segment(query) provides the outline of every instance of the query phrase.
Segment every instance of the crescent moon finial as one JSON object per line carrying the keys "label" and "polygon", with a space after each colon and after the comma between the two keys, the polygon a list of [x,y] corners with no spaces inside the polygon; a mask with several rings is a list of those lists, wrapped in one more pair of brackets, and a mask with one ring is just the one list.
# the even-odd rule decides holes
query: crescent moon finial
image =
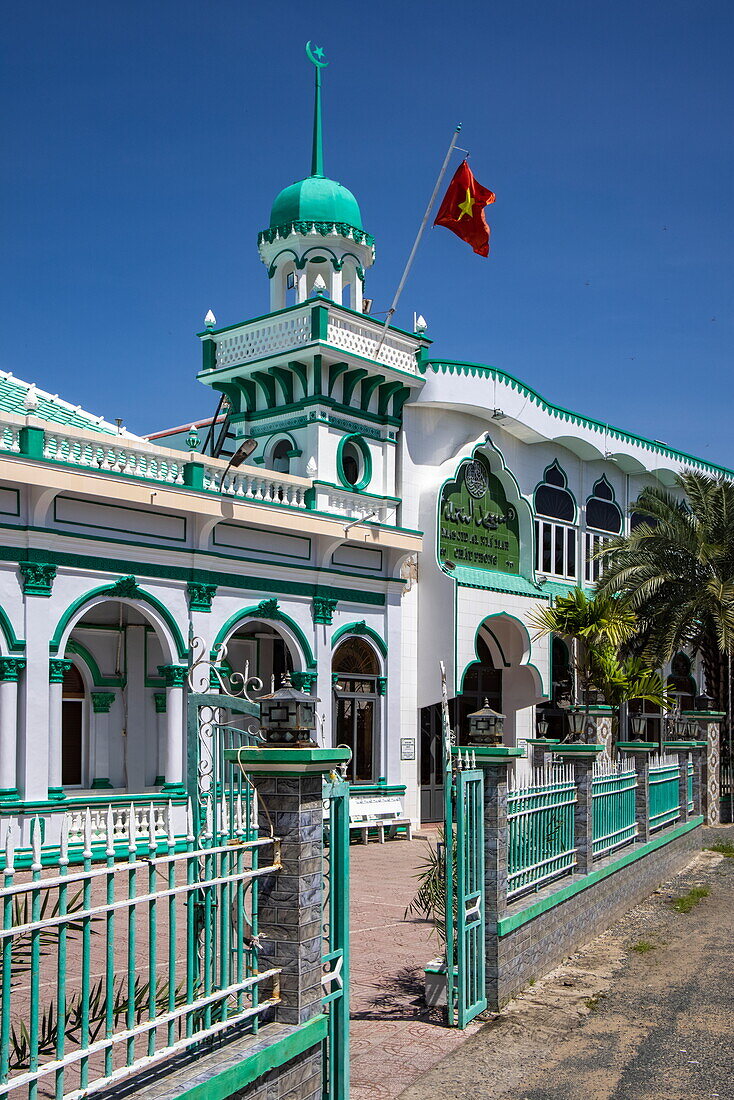
{"label": "crescent moon finial", "polygon": [[306,53],[310,61],[318,68],[323,68],[328,65],[328,61],[324,58],[324,51],[322,47],[312,46],[310,39],[306,45]]}

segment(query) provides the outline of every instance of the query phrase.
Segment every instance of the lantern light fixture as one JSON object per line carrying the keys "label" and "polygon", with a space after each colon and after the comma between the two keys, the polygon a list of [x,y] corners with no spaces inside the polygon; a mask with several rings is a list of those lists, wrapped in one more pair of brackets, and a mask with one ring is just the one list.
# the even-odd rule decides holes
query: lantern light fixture
{"label": "lantern light fixture", "polygon": [[316,704],[321,700],[300,690],[291,684],[290,675],[287,671],[279,689],[259,699],[261,710],[261,725],[266,743],[271,746],[290,747],[314,747],[316,743],[311,735],[316,728]]}
{"label": "lantern light fixture", "polygon": [[498,712],[491,707],[485,698],[483,707],[479,710],[468,715],[469,729],[469,738],[471,743],[481,745],[496,746],[502,743],[504,715]]}

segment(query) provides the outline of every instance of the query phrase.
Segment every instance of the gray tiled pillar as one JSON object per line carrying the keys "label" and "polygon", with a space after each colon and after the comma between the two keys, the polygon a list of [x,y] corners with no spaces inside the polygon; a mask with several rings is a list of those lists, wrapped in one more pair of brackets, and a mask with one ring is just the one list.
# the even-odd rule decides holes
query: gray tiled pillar
{"label": "gray tiled pillar", "polygon": [[262,946],[259,957],[262,970],[272,965],[282,967],[280,981],[281,1003],[277,1011],[278,1021],[290,1024],[303,1023],[322,1012],[321,961],[323,949],[322,910],[323,897],[322,778],[319,774],[271,776],[252,774],[252,779],[258,794],[260,835],[273,834],[280,839],[282,870],[261,880],[258,906],[259,930]]}
{"label": "gray tiled pillar", "polygon": [[488,931],[495,926],[497,921],[506,915],[507,908],[508,840],[507,797],[508,761],[503,760],[490,762],[476,760],[484,775],[484,818],[485,834],[484,843],[485,865],[485,918]]}
{"label": "gray tiled pillar", "polygon": [[587,874],[592,870],[593,860],[593,795],[592,782],[594,759],[586,757],[573,759],[575,787],[576,785],[576,802],[574,816],[575,845],[577,850],[577,858],[576,873]]}
{"label": "gray tiled pillar", "polygon": [[630,748],[626,747],[620,751],[634,763],[636,774],[635,808],[638,831],[637,838],[639,842],[646,843],[650,838],[649,782],[649,766],[650,748]]}

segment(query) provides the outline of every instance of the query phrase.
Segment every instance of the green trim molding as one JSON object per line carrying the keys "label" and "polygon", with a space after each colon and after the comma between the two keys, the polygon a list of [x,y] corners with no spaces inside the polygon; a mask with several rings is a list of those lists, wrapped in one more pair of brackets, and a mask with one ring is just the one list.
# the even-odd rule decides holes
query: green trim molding
{"label": "green trim molding", "polygon": [[313,620],[315,624],[331,625],[333,621],[333,616],[337,607],[338,601],[330,597],[320,596],[313,596],[312,609]]}
{"label": "green trim molding", "polygon": [[12,657],[0,657],[0,681],[18,681],[20,673],[26,666],[26,661],[24,658]]}
{"label": "green trim molding", "polygon": [[91,696],[92,706],[94,714],[105,714],[109,713],[116,697],[113,692],[106,692],[92,691]]}
{"label": "green trim molding", "polygon": [[58,623],[50,643],[50,651],[52,655],[57,654],[63,634],[69,622],[84,605],[101,596],[106,596],[113,599],[117,598],[134,599],[147,604],[154,608],[162,618],[169,630],[179,658],[184,659],[188,654],[188,648],[185,643],[181,631],[171,613],[159,599],[139,588],[134,576],[124,576],[113,583],[100,586],[80,596],[66,609]]}
{"label": "green trim molding", "polygon": [[305,671],[295,671],[291,673],[291,681],[294,687],[299,690],[308,693],[312,693],[315,687],[317,679],[317,669]]}
{"label": "green trim molding", "polygon": [[65,674],[72,666],[72,661],[67,659],[51,658],[49,661],[49,683],[53,683],[63,684]]}
{"label": "green trim molding", "polygon": [[261,1028],[257,1036],[247,1039],[247,1046],[253,1046],[261,1042],[264,1047],[247,1056],[243,1048],[242,1056],[222,1070],[213,1067],[212,1077],[206,1073],[206,1053],[196,1066],[196,1083],[187,1089],[176,1092],[177,1100],[226,1100],[268,1073],[325,1041],[328,1033],[328,1017],[320,1014],[303,1024],[297,1025],[292,1029],[286,1025],[273,1025],[282,1028],[287,1028],[286,1033],[274,1038],[267,1033],[273,1028]]}
{"label": "green trim molding", "polygon": [[[349,433],[340,439],[337,450],[336,463],[337,474],[342,488],[355,492],[360,492],[368,486],[372,477],[372,457],[366,442],[360,433]],[[352,483],[347,480],[344,469],[343,460],[343,454],[346,447],[349,443],[353,444],[361,454],[362,460],[362,475],[357,483]]]}
{"label": "green trim molding", "polygon": [[703,824],[704,820],[702,816],[698,816],[685,823],[634,848],[605,866],[592,871],[588,874],[577,878],[564,887],[528,906],[499,920],[496,925],[496,930],[499,937],[506,935],[557,905],[580,893],[624,868]]}
{"label": "green trim molding", "polygon": [[153,693],[154,706],[155,706],[155,714],[165,714],[167,710],[167,695],[165,691],[157,691]]}
{"label": "green trim molding", "polygon": [[190,611],[211,612],[212,602],[217,590],[217,585],[195,581],[189,581],[187,584],[187,589]]}
{"label": "green trim molding", "polygon": [[18,639],[15,633],[9,618],[4,609],[0,605],[0,630],[11,653],[20,653],[24,652],[26,648],[26,644],[25,640]]}
{"label": "green trim molding", "polygon": [[173,688],[182,687],[185,685],[188,672],[187,666],[171,664],[158,665],[158,671],[164,681],[166,688]]}
{"label": "green trim molding", "polygon": [[57,565],[48,563],[23,561],[19,563],[18,567],[23,579],[23,595],[35,595],[45,597],[50,597],[54,580],[57,572]]}
{"label": "green trim molding", "polygon": [[378,649],[384,659],[387,657],[387,645],[381,636],[372,628],[368,626],[364,620],[342,625],[332,636],[332,648],[335,648],[338,642],[347,635],[356,635],[370,638]]}
{"label": "green trim molding", "polygon": [[238,624],[248,619],[272,620],[283,623],[293,634],[296,642],[300,648],[307,668],[315,668],[316,662],[311,647],[303,631],[292,618],[280,610],[277,598],[271,598],[262,601],[258,604],[235,612],[221,627],[214,641],[210,653],[212,659],[216,658],[220,647],[234,631]]}

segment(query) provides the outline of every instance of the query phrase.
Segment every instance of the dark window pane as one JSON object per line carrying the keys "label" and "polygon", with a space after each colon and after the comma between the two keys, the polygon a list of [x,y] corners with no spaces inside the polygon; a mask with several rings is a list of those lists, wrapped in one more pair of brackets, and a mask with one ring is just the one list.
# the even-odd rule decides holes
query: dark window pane
{"label": "dark window pane", "polygon": [[576,531],[570,528],[566,531],[567,537],[567,566],[566,575],[570,577],[575,577],[576,573]]}
{"label": "dark window pane", "polygon": [[542,567],[545,572],[551,572],[551,526],[548,524],[543,524],[543,540]]}
{"label": "dark window pane", "polygon": [[555,527],[554,567],[554,572],[558,575],[563,575],[564,569],[564,552],[565,530],[561,527]]}
{"label": "dark window pane", "polygon": [[613,533],[619,533],[621,526],[621,515],[617,506],[613,503],[593,497],[588,500],[586,508],[586,517],[588,526]]}
{"label": "dark window pane", "polygon": [[575,508],[572,496],[567,490],[541,484],[535,492],[535,507],[536,513],[568,522],[573,522],[575,515]]}
{"label": "dark window pane", "polygon": [[78,700],[63,700],[62,705],[62,785],[81,785],[82,781],[82,702]]}

